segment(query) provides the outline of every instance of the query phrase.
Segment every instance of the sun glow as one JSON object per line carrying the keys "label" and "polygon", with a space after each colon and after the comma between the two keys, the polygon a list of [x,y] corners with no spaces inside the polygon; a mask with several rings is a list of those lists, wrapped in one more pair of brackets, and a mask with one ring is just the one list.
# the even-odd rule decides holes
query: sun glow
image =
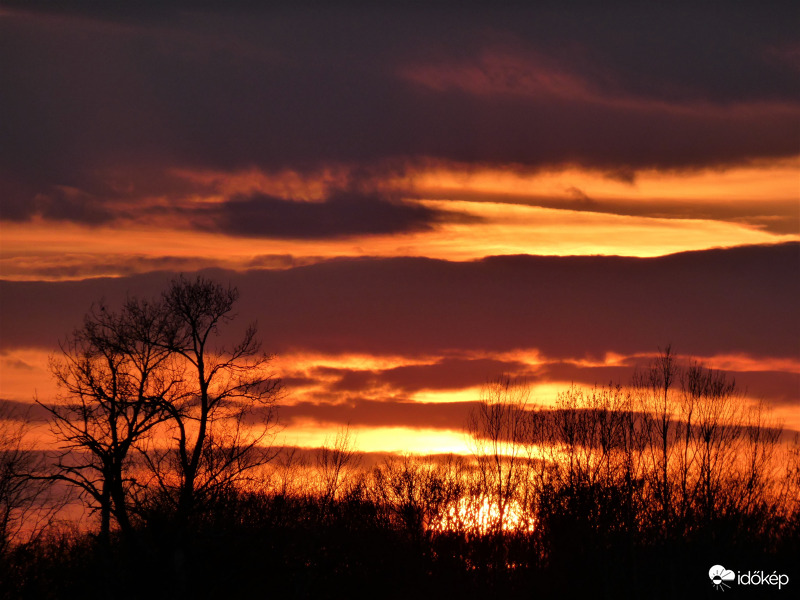
{"label": "sun glow", "polygon": [[[464,432],[456,429],[444,429],[401,427],[374,427],[350,426],[350,430],[357,450],[361,452],[378,452],[423,455],[436,454],[450,454],[469,455],[471,452]],[[305,448],[319,448],[329,442],[332,433],[336,432],[337,426],[306,419],[296,421],[284,428],[278,440],[281,445],[290,445]]]}
{"label": "sun glow", "polygon": [[527,512],[518,500],[507,502],[501,511],[499,502],[484,495],[461,498],[457,503],[447,509],[446,514],[434,523],[431,528],[435,531],[476,531],[481,534],[488,534],[500,530],[506,532],[529,532],[533,530],[535,525],[533,518]]}

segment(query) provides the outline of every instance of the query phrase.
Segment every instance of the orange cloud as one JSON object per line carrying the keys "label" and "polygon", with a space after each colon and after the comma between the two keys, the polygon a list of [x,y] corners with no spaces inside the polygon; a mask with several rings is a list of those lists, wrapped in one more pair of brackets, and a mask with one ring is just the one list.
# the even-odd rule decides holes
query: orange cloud
{"label": "orange cloud", "polygon": [[734,223],[697,219],[672,219],[624,216],[499,203],[427,200],[419,204],[445,210],[458,210],[474,218],[474,222],[444,223],[428,231],[326,240],[284,240],[243,238],[217,233],[154,227],[97,227],[41,221],[33,224],[5,224],[0,261],[3,278],[14,280],[43,280],[80,279],[90,276],[119,276],[150,271],[155,269],[192,270],[207,267],[219,267],[240,270],[251,268],[285,268],[337,257],[387,257],[408,256],[463,261],[507,254],[659,256],[682,251],[753,244],[767,244],[800,239],[799,235],[776,235]]}

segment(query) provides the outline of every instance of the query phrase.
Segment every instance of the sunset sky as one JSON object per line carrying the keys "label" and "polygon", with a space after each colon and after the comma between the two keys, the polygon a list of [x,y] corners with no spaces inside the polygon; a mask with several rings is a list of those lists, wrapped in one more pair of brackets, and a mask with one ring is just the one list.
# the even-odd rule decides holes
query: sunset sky
{"label": "sunset sky", "polygon": [[202,273],[240,288],[237,328],[257,319],[262,339],[287,387],[280,443],[312,447],[349,422],[363,451],[465,452],[464,420],[483,383],[503,372],[529,380],[536,401],[546,406],[569,385],[621,383],[669,342],[680,355],[732,373],[750,401],[766,400],[790,429],[800,430],[800,13],[791,3],[717,2],[641,8],[629,3],[541,4],[537,9],[499,2],[492,9],[438,2],[403,9],[284,4],[258,10],[249,2],[230,2],[217,9],[167,1],[116,11],[96,2],[15,2],[0,8],[0,398],[28,404],[56,393],[46,361],[95,300],[157,295],[177,273]]}

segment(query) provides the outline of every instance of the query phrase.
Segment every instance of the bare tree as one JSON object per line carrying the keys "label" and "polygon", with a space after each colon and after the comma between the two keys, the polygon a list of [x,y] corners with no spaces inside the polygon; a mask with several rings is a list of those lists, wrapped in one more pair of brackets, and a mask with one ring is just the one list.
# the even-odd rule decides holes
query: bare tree
{"label": "bare tree", "polygon": [[467,431],[471,437],[474,455],[477,461],[483,489],[489,504],[488,511],[489,529],[496,533],[501,532],[506,524],[509,509],[515,500],[525,473],[525,446],[531,439],[529,412],[530,389],[525,383],[504,375],[486,383],[482,389],[479,403],[468,416]]}
{"label": "bare tree", "polygon": [[800,434],[795,433],[792,441],[786,450],[784,472],[781,478],[778,505],[780,509],[784,532],[788,539],[800,539]]}
{"label": "bare tree", "polygon": [[90,498],[90,505],[99,511],[101,539],[108,541],[112,516],[125,534],[131,531],[130,499],[135,480],[132,472],[134,447],[145,439],[154,427],[164,419],[163,400],[180,382],[178,375],[169,366],[170,352],[166,345],[171,336],[170,318],[163,304],[130,299],[119,312],[111,312],[102,302],[85,316],[83,325],[61,344],[61,355],[51,359],[51,370],[61,391],[54,403],[39,403],[51,414],[51,430],[60,444],[61,451],[55,459],[55,472],[50,478],[70,483]]}
{"label": "bare tree", "polygon": [[41,469],[43,460],[26,438],[30,429],[28,418],[29,411],[23,411],[9,401],[0,400],[0,558],[4,555],[12,543],[28,541],[36,537],[51,520],[58,506],[49,503],[47,481],[31,476]]}
{"label": "bare tree", "polygon": [[262,352],[255,325],[249,325],[238,343],[228,345],[217,343],[221,329],[235,319],[234,306],[239,296],[238,290],[201,277],[191,280],[181,276],[173,281],[163,295],[163,302],[172,324],[172,337],[163,345],[179,366],[182,374],[182,387],[178,393],[165,397],[162,405],[168,416],[167,426],[170,442],[165,449],[155,445],[149,446],[143,454],[165,499],[170,503],[179,523],[186,524],[195,512],[251,470],[272,458],[269,448],[276,424],[274,405],[279,396],[281,383],[270,370],[270,356]]}
{"label": "bare tree", "polygon": [[[739,509],[746,514],[751,514],[768,505],[773,506],[776,512],[780,512],[780,506],[787,504],[781,499],[782,493],[779,483],[782,479],[778,468],[784,464],[780,459],[780,440],[784,425],[771,416],[769,408],[766,404],[760,402],[747,410],[743,437],[744,447],[740,454],[741,471],[736,474],[736,485],[732,486],[734,490],[734,498]],[[784,451],[789,453],[790,449],[785,446]]]}
{"label": "bare tree", "polygon": [[629,453],[630,435],[626,430],[630,422],[630,397],[621,386],[612,384],[605,387],[596,386],[588,391],[574,385],[557,396],[555,411],[549,415],[550,433],[545,439],[549,442],[551,469],[569,488],[578,484],[614,484],[632,466]]}
{"label": "bare tree", "polygon": [[317,470],[321,480],[322,491],[322,500],[325,506],[329,505],[337,496],[351,471],[359,466],[360,458],[358,454],[354,437],[348,424],[338,430],[333,440],[327,439],[325,444],[319,450],[316,457]]}
{"label": "bare tree", "polygon": [[55,459],[55,472],[49,477],[75,485],[100,514],[101,537],[107,542],[113,519],[124,534],[132,532],[132,514],[151,504],[155,496],[165,501],[179,523],[185,524],[202,503],[212,498],[269,458],[264,447],[274,425],[273,405],[281,385],[268,371],[269,357],[261,353],[254,326],[248,327],[241,341],[229,348],[215,343],[220,328],[234,319],[233,308],[239,292],[203,278],[190,281],[182,277],[174,280],[162,297],[152,301],[129,299],[119,312],[112,312],[102,303],[91,309],[83,323],[61,346],[61,355],[51,360],[51,369],[62,392],[52,404],[39,403],[51,414],[51,429],[61,447]]}
{"label": "bare tree", "polygon": [[647,442],[645,451],[651,467],[647,470],[660,507],[660,518],[662,526],[666,528],[671,518],[673,509],[670,479],[670,464],[675,445],[672,443],[677,425],[675,411],[677,404],[674,398],[679,377],[679,368],[670,344],[645,369],[635,371],[632,380],[632,389],[640,410],[647,416],[643,421]]}
{"label": "bare tree", "polygon": [[398,457],[386,458],[381,466],[374,469],[372,473],[372,486],[379,504],[387,511],[390,520],[398,522],[402,528],[414,538],[418,539],[425,534],[426,530],[442,511],[443,489],[431,462],[424,462],[408,455]]}
{"label": "bare tree", "polygon": [[[307,465],[306,459],[296,446],[282,447],[276,456],[276,468],[271,475],[272,487],[273,491],[283,498],[296,495],[308,489],[306,469]],[[277,478],[277,482],[273,481]]]}
{"label": "bare tree", "polygon": [[695,363],[684,370],[684,395],[691,397],[697,413],[694,426],[686,435],[695,444],[694,463],[697,471],[694,497],[696,508],[702,518],[708,519],[714,516],[720,494],[727,481],[729,472],[735,469],[740,437],[744,432],[745,420],[742,413],[742,398],[736,387],[735,381],[723,372],[709,369]]}

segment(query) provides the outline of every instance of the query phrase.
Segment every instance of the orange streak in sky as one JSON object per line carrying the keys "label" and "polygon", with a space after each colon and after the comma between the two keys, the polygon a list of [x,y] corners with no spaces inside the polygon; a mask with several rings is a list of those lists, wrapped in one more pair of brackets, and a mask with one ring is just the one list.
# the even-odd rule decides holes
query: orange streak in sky
{"label": "orange streak in sky", "polygon": [[646,203],[654,200],[728,203],[764,200],[796,202],[800,197],[800,157],[772,162],[760,161],[750,165],[726,168],[679,171],[642,170],[631,174],[631,181],[619,174],[571,167],[527,173],[520,169],[461,169],[456,165],[421,170],[408,174],[402,181],[423,194],[428,190],[456,194],[460,192],[496,193],[521,196],[573,199],[577,190],[596,200],[628,200]]}
{"label": "orange streak in sky", "polygon": [[[192,230],[165,207],[179,206],[184,210],[221,202],[238,194],[261,193],[296,201],[322,201],[328,191],[346,184],[346,173],[333,169],[305,177],[290,171],[272,174],[251,170],[230,173],[171,171],[201,189],[188,196],[141,198],[142,214],[148,215],[147,207],[161,207],[151,216],[99,226],[35,219],[26,223],[3,223],[3,243],[0,252],[0,277],[13,280],[76,279],[93,276],[119,276],[156,269],[192,270],[210,266],[235,269],[282,268],[337,257],[368,256],[413,256],[462,261],[503,254],[658,256],[682,251],[752,244],[776,243],[800,239],[792,227],[798,217],[800,158],[727,169],[684,172],[640,171],[631,182],[609,174],[572,167],[533,173],[504,169],[467,170],[456,165],[410,169],[404,177],[374,181],[376,189],[406,196],[409,203],[419,203],[446,216],[422,230],[389,234],[317,239],[270,239]],[[762,229],[776,223],[780,226],[772,231]]]}
{"label": "orange streak in sky", "polygon": [[425,206],[447,210],[457,210],[483,220],[479,223],[449,223],[424,232],[325,240],[278,240],[247,238],[177,229],[137,227],[91,227],[43,222],[28,224],[4,224],[0,270],[3,278],[13,280],[45,280],[80,279],[90,276],[118,276],[147,271],[157,268],[183,270],[214,266],[237,269],[253,268],[261,256],[289,256],[301,263],[335,257],[358,256],[412,256],[463,261],[504,254],[657,256],[683,251],[751,244],[773,243],[799,239],[798,235],[775,235],[734,224],[708,220],[664,219],[610,215],[496,203],[479,203],[452,201],[424,201]]}

